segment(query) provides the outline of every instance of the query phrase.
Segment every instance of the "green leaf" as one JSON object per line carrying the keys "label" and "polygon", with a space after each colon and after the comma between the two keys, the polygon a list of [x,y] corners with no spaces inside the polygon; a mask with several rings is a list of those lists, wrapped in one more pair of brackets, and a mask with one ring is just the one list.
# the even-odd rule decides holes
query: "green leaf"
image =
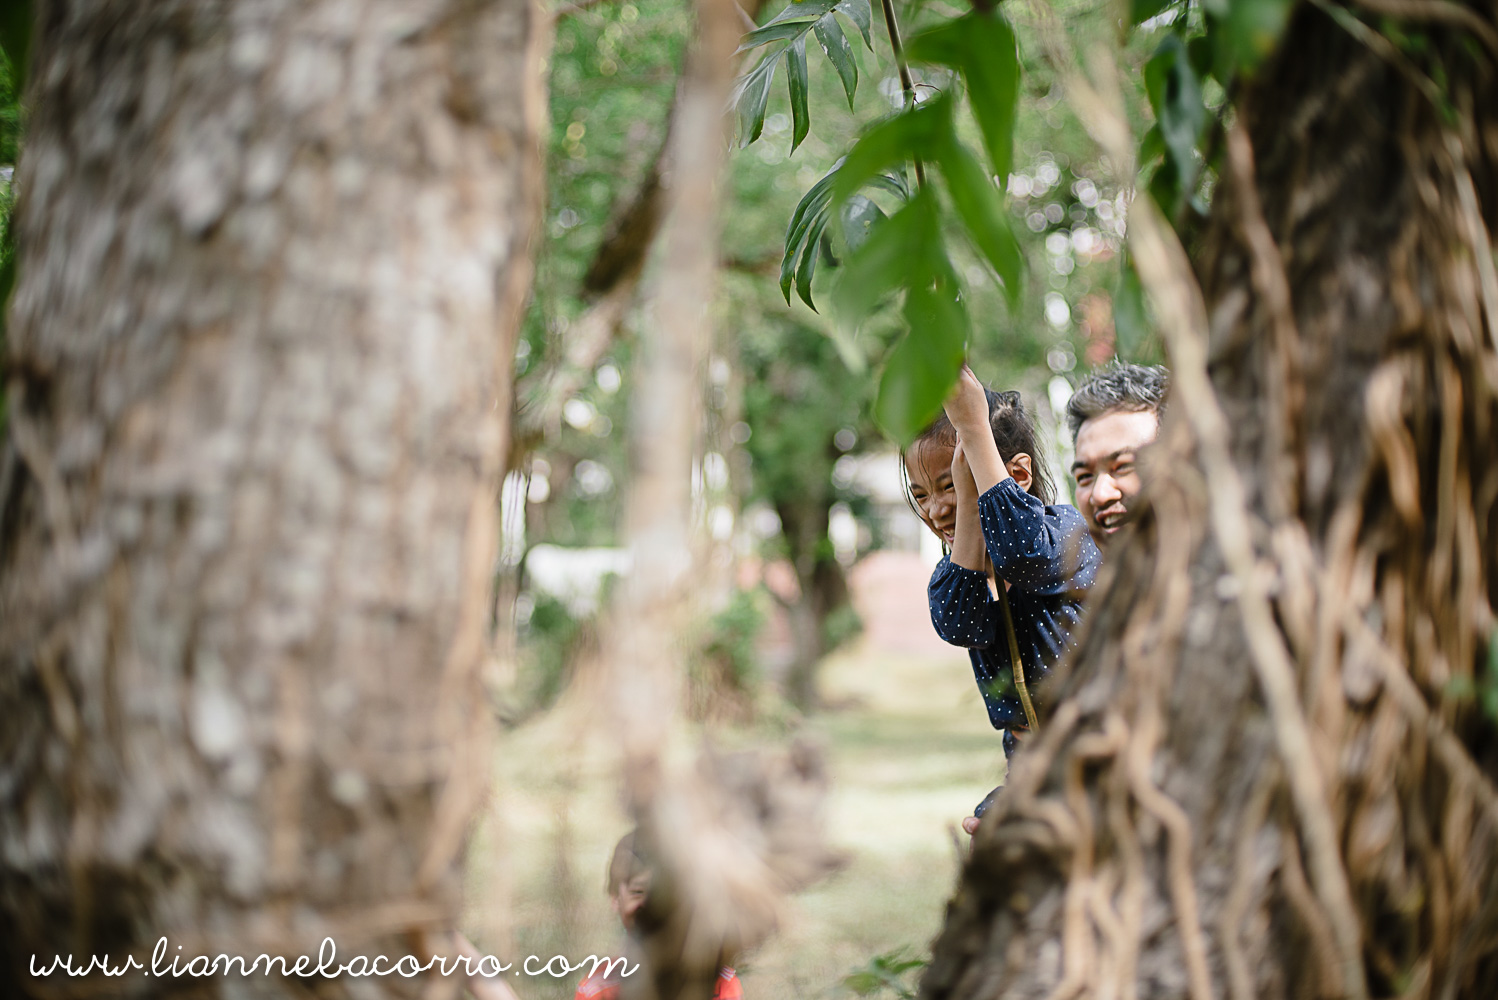
{"label": "green leaf", "polygon": [[1165,155],[1165,145],[1158,124],[1152,126],[1141,139],[1138,154],[1138,162],[1142,167]]}
{"label": "green leaf", "polygon": [[[846,158],[837,161],[829,171],[810,188],[798,203],[787,227],[784,254],[781,264],[780,285],[784,297],[789,305],[793,284],[809,308],[817,309],[810,295],[811,278],[816,266],[819,238],[825,238],[834,186],[845,162]],[[903,176],[878,174],[868,179],[866,185],[887,191],[907,202],[911,196]],[[845,209],[843,218],[852,220],[855,227],[862,223],[862,215],[849,215]],[[850,250],[856,250],[861,243],[850,242]],[[850,198],[849,202],[862,198],[856,194]],[[881,220],[884,213],[874,206]],[[863,227],[872,232],[872,225]]]}
{"label": "green leaf", "polygon": [[772,52],[765,55],[761,62],[741,80],[735,99],[738,109],[740,128],[740,148],[746,147],[761,136],[770,86],[772,82],[775,68],[780,56],[780,52]]}
{"label": "green leaf", "polygon": [[[4,241],[10,245],[0,248],[0,338],[4,338],[9,299],[16,279],[16,257],[13,234],[7,229]],[[4,431],[5,421],[4,410],[0,408],[0,431]],[[0,386],[0,407],[4,402],[4,389]],[[12,227],[15,220],[6,220]]]}
{"label": "green leaf", "polygon": [[836,70],[842,82],[851,110],[857,83],[857,67],[854,61],[852,50],[835,16],[829,13],[815,23],[813,30],[819,43]]}
{"label": "green leaf", "polygon": [[816,211],[824,210],[830,200],[839,172],[846,158],[840,158],[827,173],[810,188],[799,203],[788,225],[787,232],[787,245],[804,237],[804,233],[808,224],[808,217]]}
{"label": "green leaf", "polygon": [[834,311],[839,322],[853,327],[872,311],[880,301],[924,270],[928,273],[934,259],[943,253],[940,240],[938,206],[934,195],[929,187],[920,192],[903,208],[874,228],[858,251],[849,255],[833,294]]}
{"label": "green leaf", "polygon": [[778,12],[765,26],[788,21],[800,22],[808,29],[810,24],[836,7],[840,0],[794,0]]}
{"label": "green leaf", "polygon": [[865,185],[878,187],[895,195],[903,201],[908,201],[911,196],[911,192],[902,172],[895,174],[880,174],[868,179]]}
{"label": "green leaf", "polygon": [[1179,36],[1172,33],[1164,39],[1156,53],[1145,66],[1145,84],[1150,103],[1155,113],[1160,134],[1175,166],[1183,191],[1191,188],[1197,172],[1195,153],[1196,144],[1206,123],[1207,115],[1199,82],[1191,66],[1185,46]]}
{"label": "green leaf", "polygon": [[958,216],[964,224],[977,247],[1002,279],[1005,294],[1011,308],[1017,305],[1024,263],[1023,254],[1004,213],[999,193],[974,156],[953,138],[939,153],[940,164]]}
{"label": "green leaf", "polygon": [[[808,246],[803,228],[794,241],[788,235],[786,249],[782,260],[779,284],[786,302],[790,303],[791,289],[796,277],[798,266],[803,265],[803,257],[814,255],[814,245]],[[820,218],[826,218],[824,204],[820,210]],[[814,268],[813,262],[805,265]]]}
{"label": "green leaf", "polygon": [[1006,19],[996,10],[990,13],[976,11],[914,36],[907,49],[910,60],[948,66],[961,72],[967,87],[970,106],[979,125],[994,173],[1004,182],[1012,166],[1013,135],[1020,78],[1017,44],[1014,33]]}
{"label": "green leaf", "polygon": [[805,39],[804,35],[792,41],[787,51],[786,62],[789,95],[793,118],[793,138],[791,150],[792,154],[809,133],[808,84],[808,75],[806,59]]}
{"label": "green leaf", "polygon": [[[989,32],[996,36],[990,57],[973,61],[963,72],[967,81],[971,107],[979,125],[994,173],[1002,183],[1007,183],[1013,160],[1013,136],[1020,79],[1018,56],[1012,32],[1005,23],[1002,32]],[[979,16],[981,21],[997,21],[997,14],[991,17]]]}
{"label": "green leaf", "polygon": [[868,239],[874,227],[887,217],[875,202],[863,195],[855,194],[844,203],[840,212],[840,220],[842,231],[850,253],[855,253]]}
{"label": "green leaf", "polygon": [[902,947],[886,954],[875,956],[864,968],[856,970],[843,978],[843,985],[861,996],[866,996],[886,990],[891,991],[898,1000],[912,1000],[916,993],[903,979],[904,973],[928,965],[925,959],[908,959],[904,957],[907,948]]}
{"label": "green leaf", "polygon": [[952,102],[950,96],[943,95],[931,101],[891,116],[865,133],[848,153],[838,175],[833,192],[833,203],[839,205],[881,173],[900,166],[915,156],[928,156],[932,150],[946,143],[952,133]]}
{"label": "green leaf", "polygon": [[1185,192],[1174,159],[1166,158],[1150,178],[1148,190],[1163,214],[1168,218],[1174,220],[1185,199]]}
{"label": "green leaf", "polygon": [[32,5],[30,0],[6,0],[0,7],[0,46],[9,62],[12,79],[12,92],[19,103],[25,83],[32,25]]}
{"label": "green leaf", "polygon": [[780,273],[780,287],[789,305],[792,285],[803,251],[814,252],[815,243],[808,245],[807,236],[809,230],[818,217],[826,217],[833,187],[840,167],[843,161],[839,160],[828,173],[816,182],[801,199],[787,227],[786,246]]}
{"label": "green leaf", "polygon": [[736,54],[773,41],[800,38],[812,27],[817,18],[813,16],[771,22],[746,34],[743,38]]}
{"label": "green leaf", "polygon": [[1284,29],[1292,6],[1292,0],[1233,0],[1227,4],[1222,26],[1225,30],[1217,32],[1231,53],[1233,63],[1240,72],[1251,73],[1265,57],[1273,51]]}
{"label": "green leaf", "polygon": [[842,0],[834,9],[842,13],[850,19],[860,32],[868,49],[872,51],[871,33],[872,21],[871,7],[869,0]]}
{"label": "green leaf", "polygon": [[[871,9],[868,0],[803,0],[789,4],[767,23],[744,34],[738,52],[778,42],[786,42],[788,85],[795,124],[792,153],[809,132],[808,84],[805,50],[805,35],[812,31],[838,74],[852,108],[857,82],[857,66],[849,43],[835,14],[840,12],[854,24],[871,50]],[[740,79],[734,97],[740,116],[741,147],[753,143],[762,133],[763,116],[774,68],[763,61]]]}
{"label": "green leaf", "polygon": [[831,234],[823,230],[820,234],[818,245],[819,249],[819,256],[822,263],[830,267],[837,267],[841,262],[833,252]]}
{"label": "green leaf", "polygon": [[907,291],[904,312],[910,330],[890,354],[881,378],[875,406],[876,421],[897,441],[906,446],[937,416],[960,371],[964,360],[967,335],[967,314],[958,299],[955,278],[940,275],[931,282],[916,283]]}
{"label": "green leaf", "polygon": [[1130,7],[1130,24],[1137,25],[1157,15],[1173,2],[1173,0],[1131,0]]}
{"label": "green leaf", "polygon": [[1490,721],[1498,722],[1498,625],[1494,625],[1490,632],[1488,643],[1488,660],[1486,676],[1481,686],[1483,707]]}
{"label": "green leaf", "polygon": [[1200,34],[1188,40],[1187,47],[1190,66],[1199,79],[1203,79],[1213,74],[1215,54],[1211,37],[1207,34]]}
{"label": "green leaf", "polygon": [[811,283],[822,238],[830,219],[830,214],[824,212],[816,218],[808,231],[800,265],[795,276],[797,294],[806,305],[816,311],[811,294]]}

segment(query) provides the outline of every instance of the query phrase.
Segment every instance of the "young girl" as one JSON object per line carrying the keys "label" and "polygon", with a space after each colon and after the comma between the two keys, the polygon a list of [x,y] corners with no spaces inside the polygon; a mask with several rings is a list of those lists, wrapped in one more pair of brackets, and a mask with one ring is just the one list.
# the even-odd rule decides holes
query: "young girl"
{"label": "young girl", "polygon": [[[1053,488],[1037,453],[1035,433],[1016,392],[987,392],[965,366],[957,387],[944,406],[945,413],[915,441],[902,457],[911,499],[921,518],[949,550],[936,569],[927,588],[933,625],[943,640],[966,648],[993,727],[1003,730],[1006,757],[1017,743],[1014,732],[1028,729],[1033,715],[1032,686],[1044,677],[1067,647],[1071,631],[1079,620],[1082,595],[1094,580],[1101,558],[1079,512],[1070,505],[1053,505]],[[1010,649],[1017,649],[1021,672],[1015,676]]]}

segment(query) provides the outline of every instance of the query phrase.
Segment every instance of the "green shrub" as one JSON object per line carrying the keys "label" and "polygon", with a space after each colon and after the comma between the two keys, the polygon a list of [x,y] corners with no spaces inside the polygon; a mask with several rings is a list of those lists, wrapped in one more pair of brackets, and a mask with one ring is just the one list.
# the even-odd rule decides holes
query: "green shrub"
{"label": "green shrub", "polygon": [[910,946],[903,946],[896,949],[874,957],[863,967],[844,977],[843,984],[861,997],[878,996],[888,991],[901,1000],[912,1000],[916,997],[918,973],[928,965],[928,959],[909,956]]}

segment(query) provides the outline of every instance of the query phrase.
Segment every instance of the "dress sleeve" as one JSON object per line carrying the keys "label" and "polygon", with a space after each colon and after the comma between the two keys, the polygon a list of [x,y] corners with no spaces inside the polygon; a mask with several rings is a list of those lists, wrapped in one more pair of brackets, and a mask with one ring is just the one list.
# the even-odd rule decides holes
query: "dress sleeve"
{"label": "dress sleeve", "polygon": [[993,645],[999,633],[1001,612],[989,589],[986,573],[954,565],[947,555],[937,566],[928,586],[928,595],[933,626],[940,637],[948,643],[969,648],[985,648]]}
{"label": "dress sleeve", "polygon": [[979,497],[979,514],[986,547],[998,576],[1020,589],[1043,596],[1059,596],[1088,589],[1092,584],[1100,563],[1100,555],[1078,510],[1068,505],[1047,506],[1020,489],[1013,479],[1006,477]]}
{"label": "dress sleeve", "polygon": [[742,986],[734,969],[725,967],[721,969],[716,983],[713,1000],[742,1000],[743,996]]}

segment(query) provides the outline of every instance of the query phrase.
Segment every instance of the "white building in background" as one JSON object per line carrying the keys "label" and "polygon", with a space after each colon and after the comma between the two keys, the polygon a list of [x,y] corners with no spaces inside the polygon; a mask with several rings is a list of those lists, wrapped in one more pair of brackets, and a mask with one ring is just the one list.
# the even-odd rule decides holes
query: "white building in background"
{"label": "white building in background", "polygon": [[563,602],[572,618],[590,617],[598,611],[604,582],[610,576],[626,576],[632,565],[631,553],[626,548],[570,548],[547,544],[539,544],[530,549],[526,557],[526,571],[531,587]]}
{"label": "white building in background", "polygon": [[882,452],[845,455],[838,459],[833,472],[833,482],[840,488],[867,496],[871,502],[874,517],[878,520],[886,549],[919,552],[925,562],[933,568],[942,556],[941,542],[925,526],[910,506],[907,491],[901,476],[898,453],[892,450]]}

